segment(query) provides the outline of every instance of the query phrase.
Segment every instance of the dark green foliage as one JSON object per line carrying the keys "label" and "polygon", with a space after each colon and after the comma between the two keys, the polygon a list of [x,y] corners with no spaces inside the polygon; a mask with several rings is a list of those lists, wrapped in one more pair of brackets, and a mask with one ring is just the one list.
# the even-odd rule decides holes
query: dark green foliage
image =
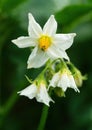
{"label": "dark green foliage", "polygon": [[11,11],[24,2],[28,1],[26,0],[1,0],[0,3],[1,11],[5,12],[6,13]]}
{"label": "dark green foliage", "polygon": [[92,5],[88,5],[84,4],[86,5],[73,5],[65,7],[65,8],[57,13],[56,14],[56,18],[59,24],[61,25],[62,23],[62,26],[64,29],[69,28],[69,31],[71,29],[70,26],[72,27],[74,25],[78,24],[78,23],[83,21],[84,20],[89,20],[87,19],[86,18],[88,14],[89,16],[90,12],[92,16]]}
{"label": "dark green foliage", "polygon": [[27,15],[30,10],[35,16],[38,22],[42,25],[45,23],[51,13],[54,14],[58,23],[58,28],[57,32],[63,32],[61,33],[69,32],[67,33],[73,32],[77,33],[75,40],[73,45],[67,52],[71,60],[74,64],[76,66],[81,70],[83,74],[88,74],[88,80],[84,81],[83,85],[80,89],[80,93],[79,94],[75,92],[71,89],[68,89],[66,93],[66,97],[60,98],[52,94],[54,101],[55,99],[55,104],[51,103],[48,116],[46,125],[45,130],[92,130],[92,57],[91,59],[92,53],[92,0],[83,0],[79,1],[75,0],[67,0],[66,4],[63,0],[52,0],[43,2],[43,0],[39,0],[39,5],[37,0],[1,0],[0,3],[0,130],[30,130],[36,130],[39,122],[40,116],[42,109],[42,104],[35,101],[35,99],[31,100],[25,97],[19,96],[18,97],[17,92],[29,85],[29,82],[26,80],[25,75],[33,79],[38,75],[43,68],[35,70],[36,69],[27,70],[26,68],[27,64],[27,60],[30,53],[30,48],[20,49],[13,44],[11,40],[23,35],[28,36],[27,29],[28,22]]}

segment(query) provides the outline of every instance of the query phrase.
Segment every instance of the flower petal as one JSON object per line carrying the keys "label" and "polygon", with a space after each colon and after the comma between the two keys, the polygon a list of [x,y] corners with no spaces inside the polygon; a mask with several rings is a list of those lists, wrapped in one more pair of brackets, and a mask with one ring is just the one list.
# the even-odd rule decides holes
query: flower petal
{"label": "flower petal", "polygon": [[31,85],[19,92],[17,92],[21,95],[27,96],[29,99],[32,99],[36,96],[37,92],[37,86],[34,84]]}
{"label": "flower petal", "polygon": [[47,55],[48,54],[50,58],[54,59],[59,58],[64,58],[68,60],[69,60],[69,58],[66,53],[65,51],[59,49],[57,46],[53,45],[49,47],[47,51]]}
{"label": "flower petal", "polygon": [[50,97],[47,92],[46,88],[44,84],[41,84],[40,89],[39,87],[39,92],[37,94],[36,98],[38,102],[41,102],[47,105],[48,107],[49,105],[50,100],[51,101],[54,102]]}
{"label": "flower petal", "polygon": [[35,48],[29,57],[28,62],[28,68],[38,68],[44,65],[49,58],[47,54],[40,49],[36,50],[38,49]]}
{"label": "flower petal", "polygon": [[40,26],[35,20],[31,13],[28,14],[29,19],[29,23],[28,30],[29,35],[33,37],[38,37],[42,34],[42,30]]}
{"label": "flower petal", "polygon": [[59,72],[55,74],[50,81],[50,82],[49,86],[53,87],[57,87],[57,86],[60,76]]}
{"label": "flower petal", "polygon": [[73,76],[65,73],[64,75],[63,73],[59,81],[57,86],[63,88],[61,89],[65,92],[67,89],[68,88],[73,88],[76,92],[80,92],[79,91],[75,83]]}
{"label": "flower petal", "polygon": [[66,52],[62,50],[60,50],[62,57],[63,58],[69,61],[70,61],[70,60]]}
{"label": "flower petal", "polygon": [[72,45],[74,38],[76,35],[75,33],[70,33],[72,34],[57,34],[53,37],[53,41],[55,45],[59,47],[60,49],[65,50],[69,48],[70,48],[71,44]]}
{"label": "flower petal", "polygon": [[56,33],[57,27],[57,23],[54,17],[54,15],[51,15],[47,22],[46,23],[43,28],[43,32],[44,34],[52,36],[52,35]]}
{"label": "flower petal", "polygon": [[20,48],[24,48],[28,47],[35,46],[35,42],[34,38],[21,36],[22,37],[20,37],[16,39],[12,40],[12,42]]}
{"label": "flower petal", "polygon": [[70,88],[73,88],[76,92],[80,92],[76,85],[76,84],[72,75],[69,76],[70,84]]}
{"label": "flower petal", "polygon": [[70,82],[68,77],[67,74],[62,74],[57,86],[61,88],[63,88],[61,89],[65,92],[68,87],[70,86]]}

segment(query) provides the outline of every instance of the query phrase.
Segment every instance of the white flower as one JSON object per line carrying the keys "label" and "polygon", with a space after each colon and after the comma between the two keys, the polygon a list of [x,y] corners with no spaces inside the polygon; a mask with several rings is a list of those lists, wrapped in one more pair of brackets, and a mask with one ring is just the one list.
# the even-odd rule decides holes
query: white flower
{"label": "white flower", "polygon": [[18,38],[14,40],[11,41],[18,46],[20,48],[30,47],[33,46],[34,48],[28,59],[28,68],[36,68],[40,67],[45,64],[48,59],[51,59],[64,58],[68,60],[69,60],[69,58],[66,53],[65,50],[69,48],[72,45],[75,34],[76,35],[75,33],[65,34],[56,34],[57,27],[57,23],[53,15],[52,14],[46,23],[43,28],[43,31],[42,29],[38,23],[35,20],[31,13],[28,14],[29,20],[28,32],[29,36],[23,36]]}
{"label": "white flower", "polygon": [[63,70],[58,72],[53,76],[51,82],[50,80],[50,85],[48,86],[57,87],[63,88],[61,89],[65,92],[67,88],[73,88],[76,92],[80,92],[79,91],[75,83],[74,79],[72,75],[68,69],[63,69]]}
{"label": "white flower", "polygon": [[17,93],[21,93],[19,94],[22,95],[26,96],[30,99],[33,99],[35,97],[38,102],[41,102],[47,105],[48,106],[49,106],[49,102],[51,101],[54,102],[50,97],[47,92],[46,86],[44,82],[42,82],[38,85],[35,84],[37,83],[33,83],[33,84],[28,86],[28,87],[23,90]]}

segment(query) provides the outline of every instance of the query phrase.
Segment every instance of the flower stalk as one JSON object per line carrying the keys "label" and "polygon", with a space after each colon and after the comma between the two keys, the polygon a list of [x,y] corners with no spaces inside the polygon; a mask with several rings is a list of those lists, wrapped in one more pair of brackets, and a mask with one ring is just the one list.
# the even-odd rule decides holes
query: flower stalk
{"label": "flower stalk", "polygon": [[41,116],[39,124],[37,130],[44,130],[46,122],[46,121],[48,114],[49,107],[45,105],[43,107]]}

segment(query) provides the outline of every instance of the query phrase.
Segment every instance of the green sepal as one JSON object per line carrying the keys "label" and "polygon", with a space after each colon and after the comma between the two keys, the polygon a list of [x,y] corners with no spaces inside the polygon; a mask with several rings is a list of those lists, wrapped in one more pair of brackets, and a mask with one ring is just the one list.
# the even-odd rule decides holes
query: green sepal
{"label": "green sepal", "polygon": [[64,92],[61,88],[58,87],[54,88],[54,90],[55,94],[59,97],[65,97],[65,93]]}
{"label": "green sepal", "polygon": [[33,83],[32,79],[28,79],[30,78],[26,75],[25,76],[26,78],[29,83]]}

